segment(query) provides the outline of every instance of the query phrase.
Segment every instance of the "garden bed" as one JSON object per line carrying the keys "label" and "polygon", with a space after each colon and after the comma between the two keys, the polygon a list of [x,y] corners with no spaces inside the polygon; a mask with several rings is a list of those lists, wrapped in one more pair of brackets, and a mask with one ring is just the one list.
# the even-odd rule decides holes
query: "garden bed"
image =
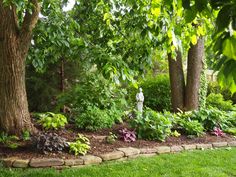
{"label": "garden bed", "polygon": [[[59,135],[65,138],[69,141],[74,141],[78,133],[82,133],[84,135],[89,138],[91,147],[88,153],[94,155],[99,156],[99,155],[115,151],[118,148],[132,147],[140,149],[145,148],[155,148],[161,146],[179,146],[187,144],[206,144],[216,142],[229,142],[236,141],[235,137],[226,134],[223,136],[218,137],[211,134],[212,133],[207,133],[199,137],[191,138],[187,137],[186,135],[182,135],[178,137],[168,137],[165,142],[155,141],[150,141],[137,139],[135,142],[125,142],[119,139],[117,139],[114,143],[110,144],[105,141],[105,137],[109,135],[109,132],[112,132],[118,135],[118,131],[123,128],[125,128],[128,126],[125,124],[114,125],[112,129],[105,129],[95,132],[78,131],[72,125],[68,125],[63,129],[54,131]],[[35,147],[31,141],[26,141],[21,143],[21,145],[16,149],[11,149],[0,145],[0,158],[17,157],[21,159],[42,158],[53,158],[55,157],[65,159],[74,159],[78,157],[70,153],[65,152],[59,153],[52,153],[44,154],[38,151]]]}

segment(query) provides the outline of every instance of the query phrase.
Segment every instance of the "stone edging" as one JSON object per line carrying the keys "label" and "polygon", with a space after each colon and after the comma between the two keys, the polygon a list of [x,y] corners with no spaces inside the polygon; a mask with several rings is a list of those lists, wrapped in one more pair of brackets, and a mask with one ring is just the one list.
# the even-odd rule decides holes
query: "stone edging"
{"label": "stone edging", "polygon": [[20,159],[16,157],[1,159],[0,160],[5,167],[20,168],[47,168],[52,167],[58,169],[70,168],[70,167],[74,168],[78,168],[90,165],[96,164],[100,164],[106,161],[121,161],[129,159],[133,159],[139,157],[148,157],[153,156],[158,154],[169,153],[175,153],[180,152],[186,150],[192,150],[199,149],[199,150],[216,148],[227,147],[236,147],[236,141],[229,142],[215,142],[207,144],[191,144],[167,146],[160,146],[152,148],[143,148],[139,149],[130,147],[126,148],[117,148],[115,151],[104,154],[98,156],[90,155],[80,156],[76,159],[65,159],[67,160],[56,158],[40,158],[24,159]]}

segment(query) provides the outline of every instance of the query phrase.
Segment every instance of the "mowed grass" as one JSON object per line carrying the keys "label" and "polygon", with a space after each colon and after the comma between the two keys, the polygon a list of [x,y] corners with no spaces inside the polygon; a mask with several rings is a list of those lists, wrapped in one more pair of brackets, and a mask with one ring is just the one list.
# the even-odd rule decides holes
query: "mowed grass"
{"label": "mowed grass", "polygon": [[202,151],[198,151],[186,152],[175,154],[165,154],[157,156],[146,158],[140,158],[128,161],[120,162],[111,162],[100,165],[81,168],[77,169],[73,168],[62,170],[61,171],[52,169],[10,169],[0,168],[0,176],[3,177],[51,177],[55,176],[68,177],[133,177],[173,177],[171,176],[183,177],[236,177],[236,148],[228,149],[208,150]]}

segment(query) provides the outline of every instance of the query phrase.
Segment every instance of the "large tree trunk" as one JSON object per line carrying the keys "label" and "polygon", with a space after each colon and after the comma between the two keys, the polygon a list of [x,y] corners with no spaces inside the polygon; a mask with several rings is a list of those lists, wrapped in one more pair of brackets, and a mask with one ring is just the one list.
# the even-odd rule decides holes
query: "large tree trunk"
{"label": "large tree trunk", "polygon": [[13,38],[8,38],[1,42],[0,43],[0,91],[0,119],[1,129],[11,134],[18,134],[18,135],[22,133],[22,131],[27,130],[32,131],[33,127],[31,123],[30,117],[28,109],[28,104],[26,95],[25,82],[25,66],[24,61],[21,55],[17,50],[17,41]]}
{"label": "large tree trunk", "polygon": [[191,45],[189,50],[188,53],[187,73],[187,80],[185,96],[185,110],[194,110],[199,108],[199,97],[200,81],[200,77],[203,65],[202,64],[203,57],[204,51],[204,40],[203,38],[199,38],[197,44],[195,45]]}
{"label": "large tree trunk", "polygon": [[170,80],[171,92],[171,96],[172,110],[175,112],[177,112],[184,109],[184,91],[185,87],[184,74],[182,64],[182,56],[180,51],[178,51],[177,54],[177,58],[175,59],[174,60],[171,56],[171,54],[168,54],[169,72]]}
{"label": "large tree trunk", "polygon": [[29,2],[35,4],[35,7],[32,13],[26,10],[24,21],[21,30],[18,25],[18,20],[16,14],[16,8],[12,5],[8,6],[4,6],[2,1],[0,1],[0,129],[10,134],[21,135],[23,131],[27,130],[33,133],[36,131],[31,121],[28,109],[28,105],[26,93],[25,82],[25,59],[28,52],[29,47],[31,40],[31,33],[37,21],[38,11],[39,13],[39,7],[36,0],[33,0]]}

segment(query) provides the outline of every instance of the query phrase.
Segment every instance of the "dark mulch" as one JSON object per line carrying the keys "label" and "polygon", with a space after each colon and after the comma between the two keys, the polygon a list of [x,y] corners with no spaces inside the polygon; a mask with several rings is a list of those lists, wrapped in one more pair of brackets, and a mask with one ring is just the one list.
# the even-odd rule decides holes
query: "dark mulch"
{"label": "dark mulch", "polygon": [[[78,133],[82,133],[90,139],[91,147],[89,154],[99,155],[107,152],[111,152],[120,147],[129,147],[144,148],[148,147],[150,148],[158,146],[169,145],[175,145],[200,143],[204,143],[230,141],[235,140],[234,136],[229,135],[225,135],[221,137],[217,137],[212,135],[208,133],[201,137],[192,138],[192,139],[182,134],[180,137],[171,137],[167,138],[165,142],[153,141],[142,140],[138,140],[134,142],[129,143],[118,139],[112,144],[108,144],[104,139],[105,136],[109,135],[109,132],[118,133],[118,130],[127,127],[127,123],[116,125],[110,129],[104,129],[96,132],[78,131],[73,125],[69,125],[62,130],[54,131],[59,135],[66,138],[69,141],[74,141]],[[31,141],[26,142],[22,142],[22,145],[16,149],[11,149],[0,145],[0,157],[19,157],[23,159],[29,158],[58,157],[66,159],[71,158],[76,158],[75,156],[66,152],[59,153],[59,154],[55,153],[43,154],[37,151],[37,150],[33,145]]]}

